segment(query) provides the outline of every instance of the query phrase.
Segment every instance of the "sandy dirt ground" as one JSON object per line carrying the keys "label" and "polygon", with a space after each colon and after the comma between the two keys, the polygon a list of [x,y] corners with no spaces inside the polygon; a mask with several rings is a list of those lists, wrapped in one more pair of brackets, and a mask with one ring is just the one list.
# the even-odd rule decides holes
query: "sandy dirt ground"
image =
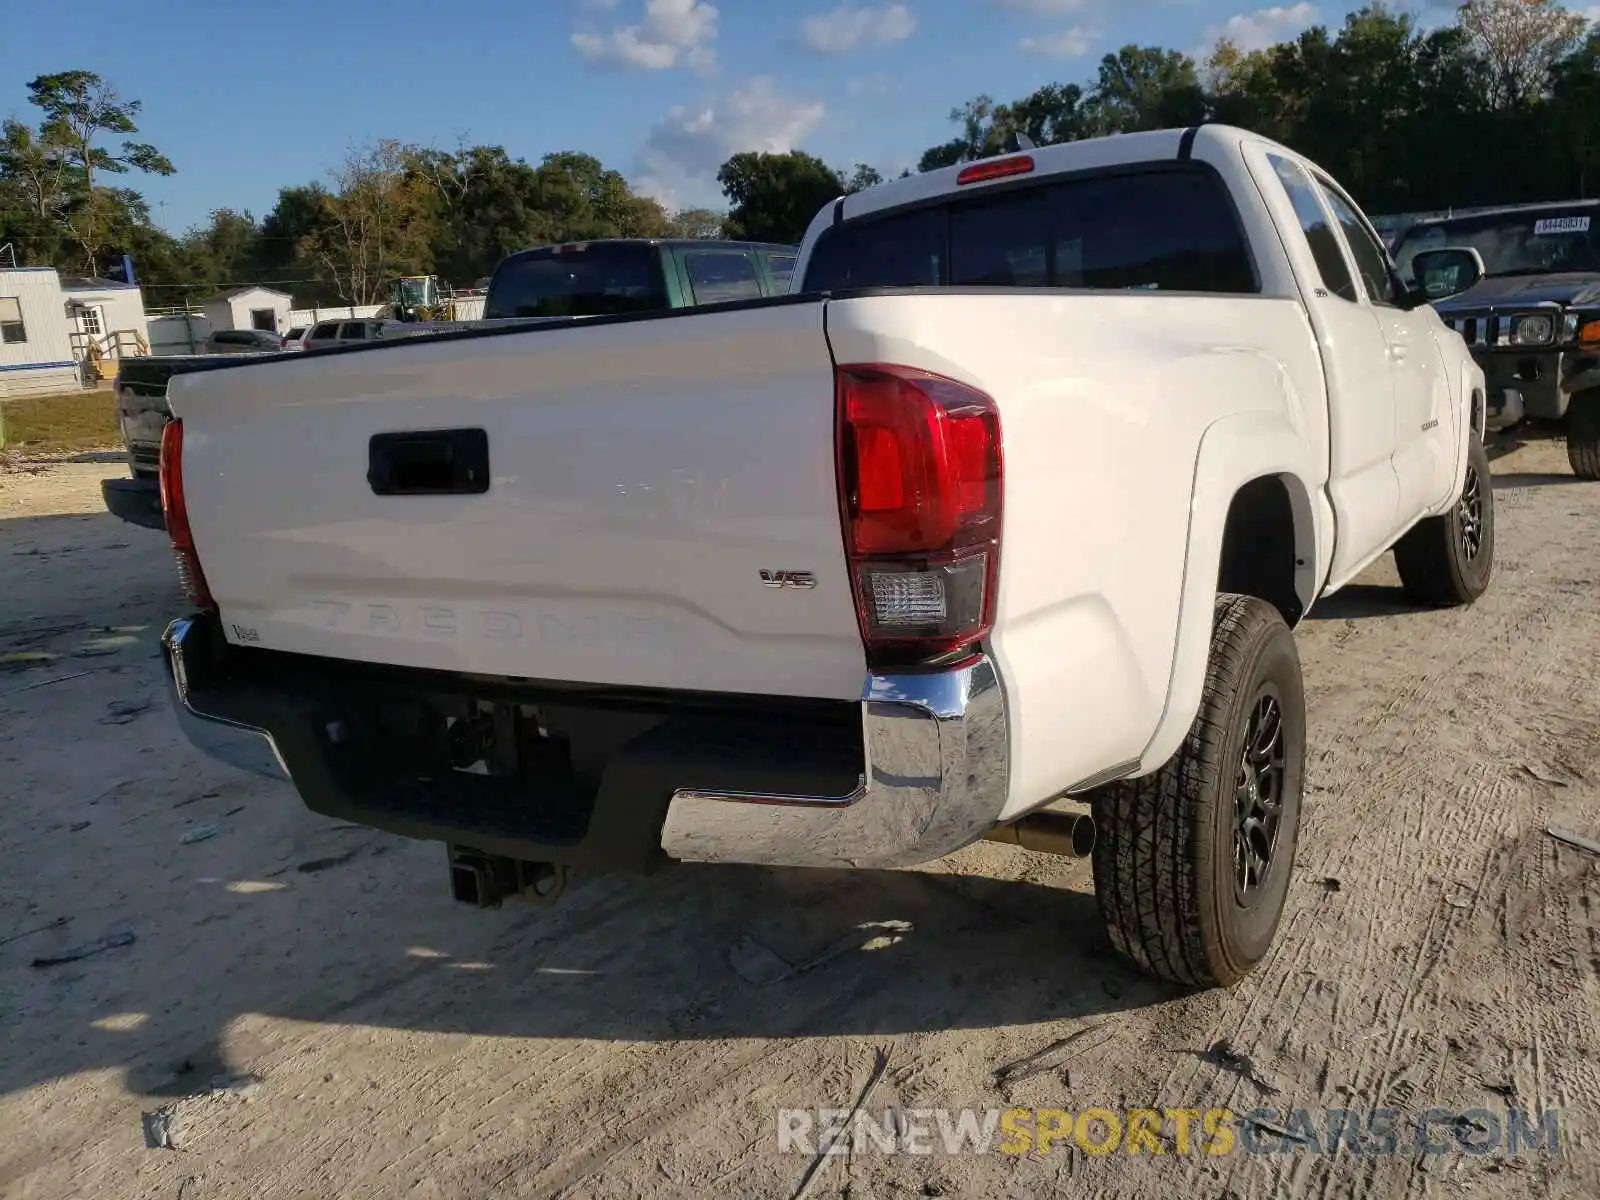
{"label": "sandy dirt ground", "polygon": [[[1417,612],[1400,603],[1388,560],[1320,607],[1300,631],[1313,735],[1298,873],[1274,956],[1238,989],[1184,997],[1127,969],[1103,948],[1087,865],[985,843],[914,873],[681,868],[650,878],[577,881],[557,907],[474,912],[449,900],[443,850],[311,816],[290,792],[201,759],[180,741],[165,695],[155,638],[180,605],[164,535],[123,525],[101,511],[98,484],[113,456],[0,472],[0,1145],[0,1193],[7,1197],[476,1197],[795,1196],[813,1159],[777,1148],[778,1109],[852,1106],[888,1052],[867,1111],[971,1107],[1270,1109],[1394,1108],[1408,1121],[1429,1110],[1559,1110],[1559,1151],[1420,1154],[1404,1134],[1395,1154],[1326,1156],[1262,1127],[1255,1144],[1280,1153],[1089,1155],[1060,1142],[1047,1154],[888,1154],[866,1145],[822,1164],[807,1195],[863,1197],[1592,1197],[1600,1193],[1600,859],[1548,837],[1548,823],[1600,838],[1600,487],[1570,479],[1560,446],[1542,443],[1497,461],[1498,574],[1491,592],[1470,611]],[[1031,1076],[999,1086],[994,1072],[1082,1032]],[[166,1106],[181,1148],[149,1148],[141,1118]],[[48,967],[33,961],[99,943],[99,954]]]}

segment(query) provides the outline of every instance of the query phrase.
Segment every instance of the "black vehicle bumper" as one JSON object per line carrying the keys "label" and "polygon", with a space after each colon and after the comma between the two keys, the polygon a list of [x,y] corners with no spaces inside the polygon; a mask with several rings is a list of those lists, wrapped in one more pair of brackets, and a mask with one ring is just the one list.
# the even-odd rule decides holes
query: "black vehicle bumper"
{"label": "black vehicle bumper", "polygon": [[1557,350],[1530,353],[1515,351],[1480,352],[1474,352],[1474,359],[1485,374],[1488,430],[1492,432],[1509,427],[1526,418],[1548,421],[1560,421],[1566,416],[1572,394],[1600,385],[1600,363],[1593,355]]}
{"label": "black vehicle bumper", "polygon": [[[290,781],[312,811],[407,836],[517,859],[604,871],[649,871],[670,860],[834,867],[903,867],[938,858],[982,837],[997,824],[1009,783],[1009,741],[998,680],[987,656],[935,674],[869,677],[861,703],[615,691],[368,665],[229,645],[214,617],[174,620],[162,638],[173,707],[190,741],[213,757],[244,770]],[[461,740],[487,723],[486,740],[461,753]]]}
{"label": "black vehicle bumper", "polygon": [[153,479],[137,477],[106,479],[102,481],[102,491],[106,509],[122,520],[145,528],[164,530],[165,526],[158,481]]}

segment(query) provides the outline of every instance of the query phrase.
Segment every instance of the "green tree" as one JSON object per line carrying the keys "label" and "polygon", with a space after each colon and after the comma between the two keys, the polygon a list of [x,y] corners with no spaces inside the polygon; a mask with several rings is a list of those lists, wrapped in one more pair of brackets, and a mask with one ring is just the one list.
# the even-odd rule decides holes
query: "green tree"
{"label": "green tree", "polygon": [[1157,47],[1125,46],[1115,53],[1104,56],[1099,67],[1097,81],[1088,99],[1085,125],[1100,135],[1189,125],[1204,119],[1208,110],[1195,61],[1186,54]]}
{"label": "green tree", "polygon": [[302,251],[308,239],[324,222],[332,198],[321,183],[282,188],[274,206],[260,222],[251,253],[250,274],[259,281],[289,290],[298,298],[308,302],[331,301],[338,295],[330,283],[306,282],[318,279],[319,266]]}
{"label": "green tree", "polygon": [[71,199],[66,187],[64,159],[40,146],[30,127],[8,119],[0,129],[0,244],[10,244],[19,265],[48,265],[60,259],[65,233],[65,217]]}
{"label": "green tree", "polygon": [[730,236],[743,239],[788,243],[798,242],[816,213],[846,190],[839,173],[814,156],[797,150],[784,153],[742,152],[731,157],[718,171],[717,178],[731,206],[726,227]]}
{"label": "green tree", "polygon": [[981,95],[951,111],[949,119],[960,127],[960,133],[948,142],[929,148],[919,159],[918,170],[926,171],[1003,153],[1019,148],[1021,135],[1040,147],[1079,139],[1091,134],[1092,116],[1085,106],[1083,89],[1075,84],[1051,83],[1010,104],[997,104],[989,95]]}
{"label": "green tree", "polygon": [[261,231],[251,214],[224,208],[213,212],[209,224],[192,230],[179,243],[180,258],[191,281],[210,290],[245,281],[253,275]]}
{"label": "green tree", "polygon": [[70,164],[64,148],[44,142],[30,126],[9,118],[0,127],[0,176],[6,180],[14,203],[34,220],[45,225],[64,223],[73,198]]}
{"label": "green tree", "polygon": [[48,158],[60,159],[65,193],[73,198],[63,218],[69,233],[82,251],[88,272],[94,273],[102,236],[128,216],[117,204],[124,192],[97,190],[96,173],[122,175],[132,170],[161,175],[174,174],[173,164],[150,143],[123,140],[117,153],[100,144],[105,135],[127,135],[139,132],[135,119],[142,107],[139,100],[124,100],[112,85],[92,71],[74,70],[35,77],[28,85],[30,102],[44,114],[35,142]]}
{"label": "green tree", "polygon": [[883,182],[883,177],[879,171],[865,163],[857,163],[848,179],[844,180],[843,186],[846,194],[851,194],[877,186]]}
{"label": "green tree", "polygon": [[668,228],[668,217],[661,205],[652,199],[635,195],[620,172],[606,168],[594,156],[570,150],[546,155],[537,171],[539,206],[553,224],[551,240],[614,237],[643,237],[664,236]]}
{"label": "green tree", "polygon": [[958,126],[959,133],[948,141],[927,149],[918,161],[918,170],[924,172],[934,170],[1001,152],[1000,132],[995,126],[996,104],[991,96],[983,94],[950,111],[948,120]]}
{"label": "green tree", "polygon": [[540,185],[535,169],[520,159],[514,160],[499,146],[462,146],[456,152],[418,151],[412,167],[436,194],[439,217],[434,232],[435,271],[457,284],[468,284],[489,273],[502,257],[546,239],[550,231],[538,205]]}
{"label": "green tree", "polygon": [[1600,186],[1600,25],[1596,25],[1575,51],[1552,65],[1549,84],[1550,102],[1549,144],[1555,155],[1558,169],[1564,168],[1566,176],[1563,193],[1586,198]]}

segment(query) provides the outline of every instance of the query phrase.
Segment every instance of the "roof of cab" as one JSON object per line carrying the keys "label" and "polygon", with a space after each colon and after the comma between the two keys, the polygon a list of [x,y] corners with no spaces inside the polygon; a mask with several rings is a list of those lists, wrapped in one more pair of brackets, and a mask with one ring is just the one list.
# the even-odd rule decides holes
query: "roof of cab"
{"label": "roof of cab", "polygon": [[[1249,139],[1262,140],[1244,129],[1218,124],[1197,126],[1111,135],[1008,152],[976,162],[997,161],[1025,154],[1033,158],[1037,175],[1050,175],[1099,167],[1186,157],[1185,144],[1191,147],[1202,132],[1210,143],[1233,144]],[[975,165],[974,160],[890,181],[839,198],[838,219],[850,219],[880,210],[910,205],[956,191],[959,174]]]}

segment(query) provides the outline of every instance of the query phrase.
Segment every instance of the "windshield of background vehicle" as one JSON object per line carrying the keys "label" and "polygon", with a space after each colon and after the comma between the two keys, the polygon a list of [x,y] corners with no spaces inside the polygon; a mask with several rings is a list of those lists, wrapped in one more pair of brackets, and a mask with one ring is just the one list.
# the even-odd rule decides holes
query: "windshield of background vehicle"
{"label": "windshield of background vehicle", "polygon": [[1407,230],[1394,249],[1395,262],[1404,280],[1415,283],[1412,261],[1418,251],[1446,247],[1468,247],[1478,250],[1488,276],[1600,271],[1600,207],[1590,206],[1471,216]]}
{"label": "windshield of background vehicle", "polygon": [[623,244],[581,243],[571,246],[541,248],[508,258],[497,268],[489,287],[483,316],[487,319],[625,314],[668,308],[669,302],[658,248],[645,243]]}

